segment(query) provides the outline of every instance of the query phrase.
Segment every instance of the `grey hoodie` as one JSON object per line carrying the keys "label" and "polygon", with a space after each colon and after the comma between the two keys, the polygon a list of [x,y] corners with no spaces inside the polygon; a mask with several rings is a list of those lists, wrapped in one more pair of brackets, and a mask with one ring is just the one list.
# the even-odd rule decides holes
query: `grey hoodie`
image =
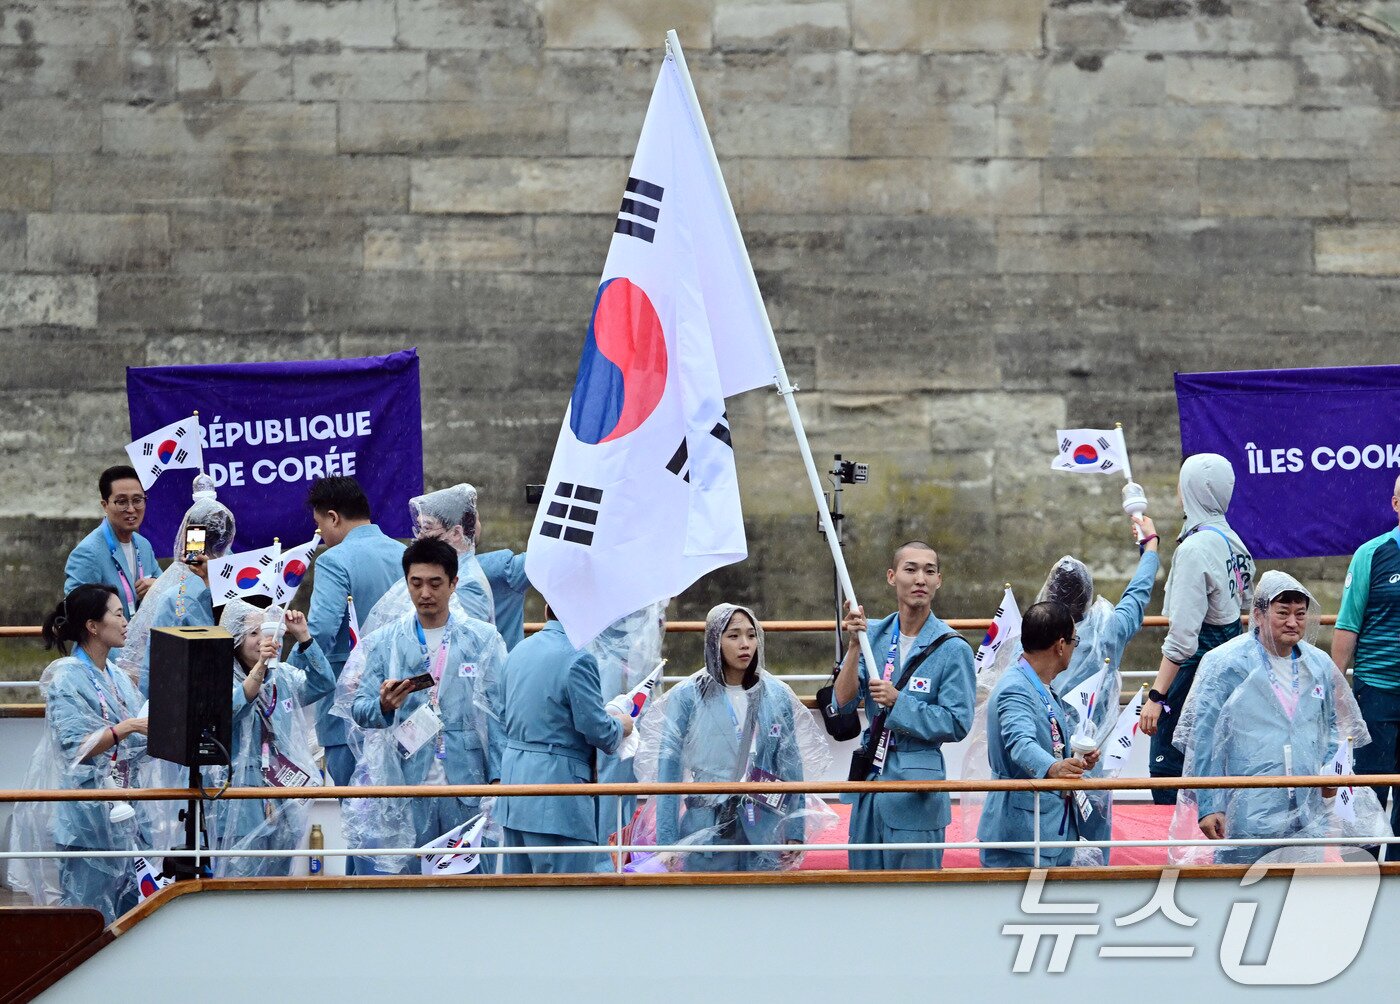
{"label": "grey hoodie", "polygon": [[1228,460],[1215,453],[1192,455],[1182,464],[1179,486],[1186,518],[1171,565],[1165,589],[1164,614],[1171,624],[1161,650],[1165,657],[1178,664],[1186,662],[1195,654],[1202,624],[1223,625],[1238,621],[1243,611],[1248,610],[1254,577],[1254,563],[1251,554],[1225,518],[1235,484],[1235,474]]}

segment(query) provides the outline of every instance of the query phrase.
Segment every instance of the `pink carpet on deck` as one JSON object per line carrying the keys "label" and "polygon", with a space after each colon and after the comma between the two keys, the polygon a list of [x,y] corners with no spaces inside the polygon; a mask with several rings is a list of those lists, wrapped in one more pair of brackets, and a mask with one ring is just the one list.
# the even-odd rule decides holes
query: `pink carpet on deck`
{"label": "pink carpet on deck", "polygon": [[[1113,806],[1113,838],[1118,839],[1166,839],[1174,807],[1143,803],[1126,803]],[[1111,864],[1116,865],[1166,865],[1167,849],[1163,847],[1127,847],[1113,849]],[[843,851],[813,849],[805,855],[802,868],[810,870],[843,870],[847,868],[847,853]],[[850,807],[844,803],[830,806],[838,813],[838,821],[816,839],[811,846],[847,843]],[[945,851],[944,868],[974,868],[980,865],[978,853],[974,848]],[[946,838],[950,843],[964,840],[960,826],[960,807],[953,806],[953,821],[946,831]]]}

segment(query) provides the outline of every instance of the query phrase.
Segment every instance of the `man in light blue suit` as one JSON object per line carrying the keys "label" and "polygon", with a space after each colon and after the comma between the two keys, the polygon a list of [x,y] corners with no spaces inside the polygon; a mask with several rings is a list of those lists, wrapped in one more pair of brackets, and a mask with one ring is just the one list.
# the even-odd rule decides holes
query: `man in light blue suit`
{"label": "man in light blue suit", "polygon": [[[946,778],[942,744],[963,739],[972,726],[975,702],[975,675],[971,647],[931,611],[931,602],[941,584],[939,556],[927,542],[911,540],[896,551],[886,579],[894,589],[899,610],[875,624],[869,635],[872,650],[883,663],[872,675],[855,642],[855,633],[868,627],[862,610],[853,607],[842,621],[850,642],[833,690],[838,711],[850,712],[863,700],[869,717],[882,721],[884,728],[867,727],[860,752],[853,761],[852,780],[941,780]],[[951,817],[950,797],[942,792],[857,794],[854,798],[849,831],[851,843],[880,843],[884,849],[849,852],[849,866],[854,870],[941,868],[942,850],[903,850],[899,844],[941,842]],[[920,660],[906,681],[904,670]]]}
{"label": "man in light blue suit", "polygon": [[[606,710],[600,690],[598,665],[594,656],[573,646],[561,625],[546,608],[546,628],[517,646],[507,658],[502,680],[491,681],[490,705],[504,727],[506,740],[501,760],[502,784],[590,783],[596,777],[595,750],[613,754],[632,729],[631,718]],[[502,845],[509,848],[599,844],[596,798],[578,796],[525,796],[498,798],[495,816],[503,828]],[[534,853],[504,855],[504,873],[551,873],[607,870],[608,856],[602,853]]]}
{"label": "man in light blue suit", "polygon": [[[327,477],[314,481],[308,499],[318,530],[327,547],[315,560],[313,587],[308,616],[309,630],[339,679],[350,650],[347,598],[352,596],[359,611],[369,612],[385,592],[402,577],[401,560],[405,545],[387,536],[371,520],[369,501],[354,477]],[[317,736],[326,753],[326,765],[335,785],[349,784],[356,761],[347,746],[345,721],[331,714],[331,697],[319,703],[315,713]]]}
{"label": "man in light blue suit", "polygon": [[[1079,779],[1099,761],[1097,749],[1079,758],[1069,750],[1071,714],[1050,685],[1070,665],[1078,639],[1070,609],[1057,601],[1044,601],[1031,605],[1022,617],[1022,655],[995,686],[988,700],[988,755],[993,779]],[[1074,842],[1080,838],[1082,813],[1087,801],[1053,791],[998,791],[989,793],[978,828],[979,841],[1029,841],[1035,839],[1035,807],[1039,798],[1041,840]],[[1072,865],[1075,848],[1041,849],[1038,860],[1034,849],[983,849],[980,856],[983,867],[1047,867]]]}
{"label": "man in light blue suit", "polygon": [[525,571],[526,553],[516,554],[507,548],[476,555],[490,585],[495,609],[495,625],[510,651],[524,639],[524,616],[525,596],[530,584]]}
{"label": "man in light blue suit", "polygon": [[137,532],[145,516],[147,496],[133,467],[121,465],[107,468],[99,476],[99,492],[105,519],[72,550],[65,565],[65,595],[84,583],[109,585],[116,589],[126,617],[129,621],[161,571],[152,546],[146,538]]}

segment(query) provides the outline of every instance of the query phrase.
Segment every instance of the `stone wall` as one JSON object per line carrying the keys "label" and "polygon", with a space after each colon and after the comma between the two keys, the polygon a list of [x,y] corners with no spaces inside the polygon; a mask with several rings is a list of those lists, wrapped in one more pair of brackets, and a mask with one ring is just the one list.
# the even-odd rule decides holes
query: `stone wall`
{"label": "stone wall", "polygon": [[[1179,446],[1171,373],[1184,370],[1391,362],[1400,320],[1400,76],[1386,3],[1253,0],[3,0],[0,9],[0,540],[3,621],[31,623],[57,593],[65,550],[96,514],[94,479],[127,440],[123,366],[358,355],[417,345],[423,357],[426,467],[433,486],[467,478],[482,487],[489,545],[521,546],[529,521],[520,486],[543,476],[574,374],[576,353],[667,27],[679,30],[819,458],[836,451],[872,463],[872,483],[846,494],[856,579],[878,607],[890,544],[925,535],[945,551],[945,613],[987,615],[1007,578],[1031,595],[1052,560],[1070,550],[1087,558],[1109,587],[1126,576],[1134,553],[1119,524],[1116,480],[1053,478],[1045,469],[1055,426],[1126,424],[1138,472],[1168,528]],[[693,616],[719,595],[757,602],[766,616],[819,616],[829,607],[829,573],[784,413],[773,395],[753,391],[730,406],[754,557],[692,589],[679,610]],[[1306,576],[1338,578],[1337,561],[1295,563]]]}

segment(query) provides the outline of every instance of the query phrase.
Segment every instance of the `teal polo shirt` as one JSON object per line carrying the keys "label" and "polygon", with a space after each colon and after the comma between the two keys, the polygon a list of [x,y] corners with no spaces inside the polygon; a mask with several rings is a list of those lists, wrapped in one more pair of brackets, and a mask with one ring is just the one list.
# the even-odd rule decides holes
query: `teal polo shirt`
{"label": "teal polo shirt", "polygon": [[1358,634],[1354,662],[1354,678],[1368,685],[1387,690],[1400,690],[1400,528],[1368,541],[1354,555],[1347,575],[1336,627]]}

